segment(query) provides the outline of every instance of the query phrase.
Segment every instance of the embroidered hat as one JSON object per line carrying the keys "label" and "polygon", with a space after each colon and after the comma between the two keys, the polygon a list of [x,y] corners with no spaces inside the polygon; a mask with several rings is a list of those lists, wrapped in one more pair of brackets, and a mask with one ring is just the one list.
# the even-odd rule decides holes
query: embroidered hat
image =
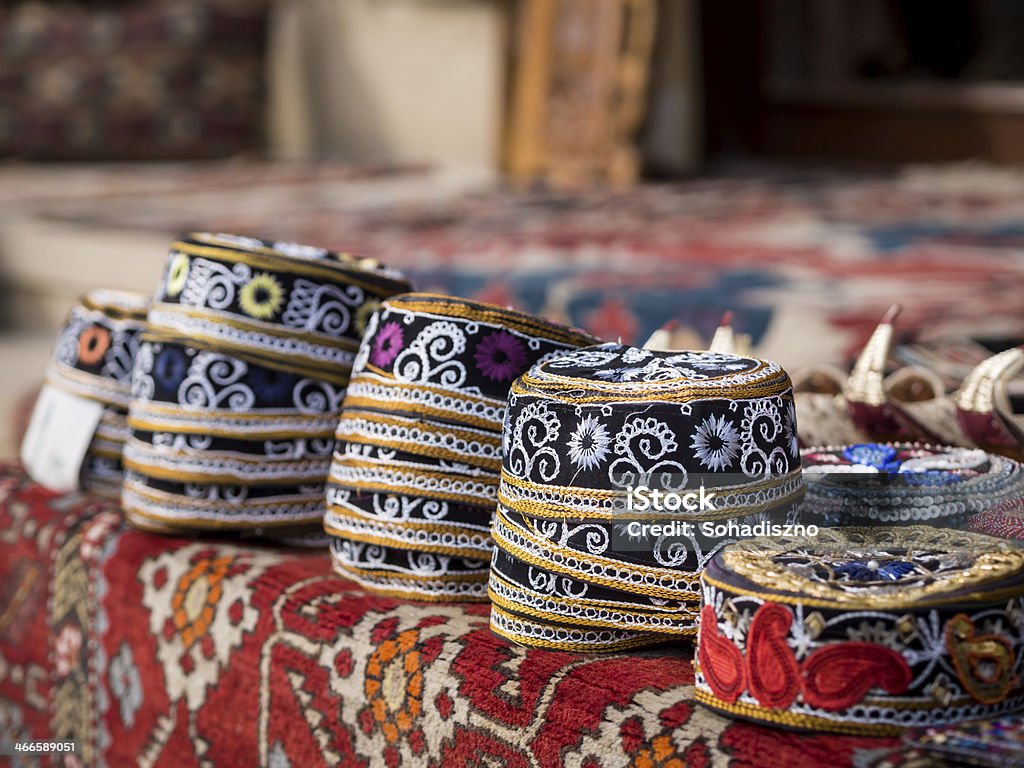
{"label": "embroidered hat", "polygon": [[[576,650],[610,650],[659,642],[696,632],[699,571],[723,539],[696,529],[697,524],[779,514],[788,518],[803,494],[790,380],[776,363],[723,353],[679,351],[669,353],[605,343],[539,363],[513,384],[509,400],[498,507],[492,530],[496,546],[491,568],[492,630],[521,644]],[[627,494],[639,488],[685,493],[707,492],[716,504],[687,513],[644,512],[628,507]],[[643,528],[643,522],[660,522],[686,524],[694,528]]]}
{"label": "embroidered hat", "polygon": [[995,717],[1024,707],[1024,690],[1021,686],[1024,614],[1024,550],[1004,541],[975,533],[920,526],[822,529],[816,537],[750,539],[727,546],[714,557],[702,576],[702,610],[695,663],[697,700],[721,712],[785,727],[857,734],[892,734],[908,728]]}
{"label": "embroidered hat", "polygon": [[122,501],[130,520],[153,530],[211,528],[256,531],[284,528],[285,539],[305,542],[312,538],[296,526],[320,524],[325,484],[330,467],[336,426],[359,339],[381,298],[410,289],[402,275],[369,260],[290,243],[197,233],[174,243],[149,318],[150,330],[142,337],[134,366],[124,463],[129,470]]}
{"label": "embroidered hat", "polygon": [[60,331],[46,371],[46,383],[64,392],[101,403],[104,407],[100,421],[85,456],[80,474],[80,483],[83,490],[114,498],[118,497],[123,477],[122,450],[129,433],[126,420],[126,411],[130,398],[130,382],[133,362],[138,350],[140,334],[145,331],[148,298],[140,294],[110,290],[96,290],[87,294],[70,311]]}
{"label": "embroidered hat", "polygon": [[335,538],[332,549],[337,570],[375,591],[425,600],[484,600],[488,558],[491,551],[490,524],[497,499],[501,453],[501,430],[510,382],[536,362],[594,342],[590,335],[522,313],[472,301],[430,294],[411,294],[387,299],[372,316],[359,351],[336,432],[337,446],[330,471],[324,529]]}
{"label": "embroidered hat", "polygon": [[1024,474],[1016,461],[977,449],[909,443],[866,443],[844,446],[831,446],[807,449],[802,454],[807,491],[804,512],[822,525],[848,525],[928,523],[938,525],[960,525],[969,517],[1003,501],[1024,496]]}
{"label": "embroidered hat", "polygon": [[410,290],[411,286],[400,273],[380,266],[377,262],[303,245],[220,234],[194,233],[173,244],[148,320],[154,330],[173,336],[185,337],[223,352],[266,358],[267,364],[341,385],[346,383],[368,315],[381,299]]}

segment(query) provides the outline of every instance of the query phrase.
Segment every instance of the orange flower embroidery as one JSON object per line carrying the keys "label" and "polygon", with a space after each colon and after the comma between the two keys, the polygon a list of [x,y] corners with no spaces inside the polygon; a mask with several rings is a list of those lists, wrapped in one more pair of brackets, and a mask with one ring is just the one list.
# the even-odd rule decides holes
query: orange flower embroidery
{"label": "orange flower embroidery", "polygon": [[79,348],[78,353],[79,361],[86,365],[92,365],[100,361],[110,346],[110,333],[105,329],[98,326],[90,326],[79,336]]}
{"label": "orange flower embroidery", "polygon": [[418,630],[411,629],[401,632],[395,637],[384,641],[374,652],[367,663],[365,684],[364,688],[374,720],[379,724],[388,742],[394,745],[401,736],[409,733],[422,712],[423,677],[421,665],[420,651],[415,647],[419,637]]}
{"label": "orange flower embroidery", "polygon": [[229,557],[222,557],[211,559],[201,559],[180,579],[172,599],[173,623],[183,639],[186,650],[207,634],[210,628],[223,590],[222,581],[229,571],[233,558]]}
{"label": "orange flower embroidery", "polygon": [[685,768],[686,764],[685,760],[678,755],[675,745],[670,735],[662,734],[652,739],[650,743],[643,746],[634,754],[631,764],[631,768]]}

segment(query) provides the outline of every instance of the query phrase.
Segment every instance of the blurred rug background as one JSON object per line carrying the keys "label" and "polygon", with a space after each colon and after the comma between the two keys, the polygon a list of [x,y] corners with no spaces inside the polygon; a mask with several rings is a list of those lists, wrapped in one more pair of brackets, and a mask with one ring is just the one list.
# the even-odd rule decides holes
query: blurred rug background
{"label": "blurred rug background", "polygon": [[665,322],[676,319],[698,345],[708,340],[724,311],[733,310],[736,330],[752,335],[756,351],[794,370],[808,364],[845,362],[893,301],[905,305],[899,328],[906,335],[1024,336],[1024,173],[970,164],[918,167],[887,175],[750,171],[668,185],[647,184],[627,191],[516,191],[496,185],[487,174],[419,167],[363,168],[340,165],[231,161],[195,164],[87,166],[10,166],[0,168],[0,277],[5,297],[0,350],[5,360],[17,352],[17,370],[3,382],[0,398],[10,398],[39,376],[57,324],[74,296],[97,286],[152,290],[170,240],[181,231],[201,229],[285,239],[359,253],[407,270],[420,289],[447,292],[513,306],[581,326],[605,338],[639,342]]}

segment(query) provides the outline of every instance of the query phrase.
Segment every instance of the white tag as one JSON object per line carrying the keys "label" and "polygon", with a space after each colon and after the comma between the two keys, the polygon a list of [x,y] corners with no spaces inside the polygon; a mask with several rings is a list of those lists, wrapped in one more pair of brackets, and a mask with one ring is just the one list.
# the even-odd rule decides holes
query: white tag
{"label": "white tag", "polygon": [[21,459],[30,477],[37,482],[53,490],[65,492],[78,490],[80,471],[88,448],[105,408],[101,403],[64,392],[48,385],[44,385],[36,402],[30,422],[21,446]]}

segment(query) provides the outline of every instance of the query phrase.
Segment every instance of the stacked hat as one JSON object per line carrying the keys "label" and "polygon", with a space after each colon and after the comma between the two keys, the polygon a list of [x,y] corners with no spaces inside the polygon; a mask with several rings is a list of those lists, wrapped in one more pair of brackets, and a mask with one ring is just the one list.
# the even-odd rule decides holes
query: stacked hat
{"label": "stacked hat", "polygon": [[[495,545],[488,588],[492,599],[491,628],[498,634],[525,645],[574,650],[610,650],[654,643],[696,633],[700,570],[717,547],[730,538],[714,529],[724,521],[787,520],[803,492],[789,376],[776,363],[716,352],[660,352],[606,343],[539,364],[514,383],[509,400],[498,507],[493,528]],[[673,492],[685,506],[676,514],[668,504],[660,512],[628,501],[631,492],[645,488]],[[684,498],[702,487],[715,504],[702,508]],[[701,523],[712,523],[711,533],[700,529]]]}
{"label": "stacked hat", "polygon": [[1024,497],[1024,474],[1020,464],[1012,459],[971,448],[937,446],[914,443],[865,443],[807,449],[803,454],[807,495],[804,507],[806,514],[824,525],[886,525],[924,523],[935,525],[960,526],[969,517],[1001,503]]}
{"label": "stacked hat", "polygon": [[336,433],[337,449],[331,468],[325,529],[333,538],[332,549],[337,570],[374,591],[425,600],[486,600],[487,561],[491,552],[490,525],[496,502],[502,447],[502,425],[510,383],[534,363],[594,342],[588,334],[519,312],[477,302],[429,294],[411,294],[386,300],[372,317],[361,346]]}
{"label": "stacked hat", "polygon": [[333,433],[365,323],[382,298],[410,289],[403,276],[372,261],[307,246],[222,235],[194,234],[172,245],[162,281],[149,313],[149,330],[142,339],[134,367],[129,424],[132,431],[123,455],[127,470],[122,503],[130,520],[142,527],[160,531],[199,528],[281,530],[305,524],[318,524],[322,516],[324,486],[333,447]]}
{"label": "stacked hat", "polygon": [[908,728],[991,718],[1023,708],[1024,548],[977,533],[921,526],[823,529],[814,537],[754,538],[728,546],[717,554],[702,576],[703,604],[695,666],[697,699],[723,713],[792,728],[884,735]]}
{"label": "stacked hat", "polygon": [[89,293],[71,309],[61,330],[45,376],[49,386],[101,403],[104,407],[100,421],[85,456],[80,475],[81,488],[114,499],[120,495],[123,478],[122,451],[128,435],[127,417],[132,367],[139,343],[139,336],[146,326],[147,297],[122,291],[98,290]]}

